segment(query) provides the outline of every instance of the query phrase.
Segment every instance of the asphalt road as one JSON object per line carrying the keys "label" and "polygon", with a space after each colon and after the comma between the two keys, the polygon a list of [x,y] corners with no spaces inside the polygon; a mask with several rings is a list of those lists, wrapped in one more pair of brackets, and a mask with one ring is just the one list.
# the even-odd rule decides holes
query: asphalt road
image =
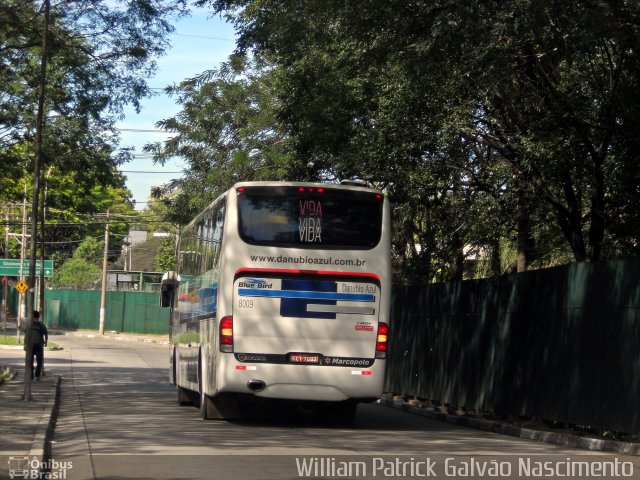
{"label": "asphalt road", "polygon": [[[46,370],[63,375],[61,406],[52,449],[52,472],[69,479],[219,479],[384,478],[534,478],[536,462],[549,461],[546,478],[558,477],[578,459],[615,462],[607,465],[621,469],[624,462],[634,462],[632,478],[639,479],[638,458],[598,454],[502,436],[427,419],[377,404],[360,405],[356,424],[348,428],[323,425],[305,411],[291,411],[284,416],[248,421],[202,421],[196,407],[178,406],[176,391],[168,382],[169,346],[69,336],[52,336],[51,340],[64,346],[64,351],[46,353]],[[4,359],[14,353],[2,351]]]}

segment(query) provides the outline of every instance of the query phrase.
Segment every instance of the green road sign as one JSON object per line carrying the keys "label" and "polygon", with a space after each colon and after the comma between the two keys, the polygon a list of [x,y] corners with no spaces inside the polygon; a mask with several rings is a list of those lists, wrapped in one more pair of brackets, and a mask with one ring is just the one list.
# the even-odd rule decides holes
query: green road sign
{"label": "green road sign", "polygon": [[[0,276],[11,276],[18,277],[20,274],[20,259],[0,259]],[[45,277],[53,277],[53,260],[44,260],[44,273]],[[29,268],[30,263],[29,260],[23,260],[23,276],[28,276]],[[36,259],[36,275],[39,275],[40,267],[40,261]]]}

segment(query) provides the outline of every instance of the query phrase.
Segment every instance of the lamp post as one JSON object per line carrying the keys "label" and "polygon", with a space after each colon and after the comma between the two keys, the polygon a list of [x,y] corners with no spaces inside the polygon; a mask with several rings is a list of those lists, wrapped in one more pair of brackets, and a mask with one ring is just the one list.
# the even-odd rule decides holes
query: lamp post
{"label": "lamp post", "polygon": [[39,293],[39,302],[38,302],[40,313],[40,317],[43,322],[45,321],[45,303],[44,299],[45,283],[45,269],[44,265],[45,261],[45,233],[46,213],[48,186],[48,179],[54,166],[50,166],[48,169],[44,179],[44,183],[43,200],[41,208],[41,218],[40,239],[41,237],[40,250]]}
{"label": "lamp post", "polygon": [[109,210],[107,210],[106,218],[103,261],[101,293],[100,314],[99,321],[99,334],[104,336],[104,329],[106,313],[106,293],[107,273],[109,238]]}

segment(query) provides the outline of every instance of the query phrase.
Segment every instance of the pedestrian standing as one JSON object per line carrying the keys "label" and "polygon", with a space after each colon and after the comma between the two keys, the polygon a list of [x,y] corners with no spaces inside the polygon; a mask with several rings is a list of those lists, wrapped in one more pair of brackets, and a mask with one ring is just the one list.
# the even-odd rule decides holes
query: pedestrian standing
{"label": "pedestrian standing", "polygon": [[31,378],[34,379],[33,360],[34,355],[36,359],[35,379],[39,381],[43,372],[44,366],[44,347],[47,346],[48,340],[48,331],[46,325],[41,322],[39,310],[33,311],[33,319],[31,327],[25,336],[25,351],[28,344],[31,344],[33,354],[31,358]]}

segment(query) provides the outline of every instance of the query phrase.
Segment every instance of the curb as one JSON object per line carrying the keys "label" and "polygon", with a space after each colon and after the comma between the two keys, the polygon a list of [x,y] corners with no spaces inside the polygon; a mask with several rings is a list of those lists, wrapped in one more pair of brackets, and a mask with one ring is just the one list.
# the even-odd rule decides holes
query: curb
{"label": "curb", "polygon": [[94,338],[129,342],[133,342],[152,343],[162,345],[170,345],[170,341],[157,339],[141,336],[140,337],[136,336],[113,334],[106,334],[102,335],[95,333],[61,332],[57,332],[55,333],[67,336],[74,336],[88,338]]}
{"label": "curb", "polygon": [[498,421],[453,415],[437,412],[431,408],[423,408],[411,405],[403,401],[399,401],[388,398],[380,398],[380,404],[432,419],[466,427],[473,428],[494,433],[574,448],[596,451],[611,452],[630,455],[640,456],[640,443],[632,443],[584,437],[563,433],[545,431],[522,427]]}
{"label": "curb", "polygon": [[[24,347],[20,345],[0,345],[0,349],[11,350],[24,350]],[[63,346],[51,347],[47,347],[49,346],[45,347],[45,351],[56,351],[63,350]]]}
{"label": "curb", "polygon": [[47,404],[39,421],[28,456],[37,458],[40,462],[40,466],[46,466],[51,455],[51,442],[55,429],[59,409],[61,385],[61,376],[58,375],[55,383],[48,397]]}

